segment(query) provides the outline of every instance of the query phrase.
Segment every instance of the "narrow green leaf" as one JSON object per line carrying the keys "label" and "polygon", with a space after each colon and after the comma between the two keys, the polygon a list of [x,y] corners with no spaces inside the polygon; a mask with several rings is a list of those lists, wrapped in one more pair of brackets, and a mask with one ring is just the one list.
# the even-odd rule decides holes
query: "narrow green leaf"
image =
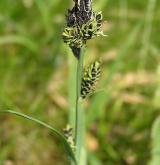
{"label": "narrow green leaf", "polygon": [[22,117],[26,119],[34,122],[40,125],[49,129],[50,131],[51,129],[51,132],[55,134],[60,138],[64,145],[66,150],[66,152],[68,156],[75,164],[75,165],[77,164],[76,161],[74,154],[71,148],[63,134],[62,134],[54,128],[51,126],[39,120],[32,117],[19,112],[14,111],[10,110],[1,110],[0,113],[7,113]]}
{"label": "narrow green leaf", "polygon": [[151,37],[153,26],[153,22],[155,13],[156,3],[157,5],[157,0],[148,0],[147,8],[146,12],[144,28],[142,36],[142,47],[140,52],[141,56],[141,60],[140,67],[144,68],[146,64],[146,60],[145,60],[148,55],[150,55],[149,52],[149,48],[151,43],[150,39],[151,41]]}
{"label": "narrow green leaf", "polygon": [[152,157],[150,162],[149,165],[159,165],[160,163],[160,115],[155,121],[153,125],[151,134],[152,142]]}

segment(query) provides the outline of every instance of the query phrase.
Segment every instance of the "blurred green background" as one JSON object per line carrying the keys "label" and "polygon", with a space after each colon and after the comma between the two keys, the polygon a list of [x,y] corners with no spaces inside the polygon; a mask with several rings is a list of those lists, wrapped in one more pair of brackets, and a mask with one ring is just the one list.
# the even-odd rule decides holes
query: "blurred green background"
{"label": "blurred green background", "polygon": [[[152,0],[93,0],[95,11],[102,10],[104,17],[103,29],[108,37],[94,39],[87,44],[87,51],[85,61],[86,64],[98,58],[102,61],[102,76],[96,93],[85,102],[87,129],[86,139],[87,143],[88,159],[88,164],[93,165],[160,165],[160,122],[158,117],[160,110],[160,39],[159,35],[160,25],[160,1]],[[65,22],[65,16],[67,8],[71,7],[71,0],[0,0],[0,110],[12,109],[33,116],[50,124],[61,131],[65,126],[74,107],[74,97],[75,69],[76,61],[71,52],[63,42],[61,36]],[[69,165],[64,150],[58,138],[52,136],[49,131],[25,120],[13,116],[0,114],[0,165]]]}

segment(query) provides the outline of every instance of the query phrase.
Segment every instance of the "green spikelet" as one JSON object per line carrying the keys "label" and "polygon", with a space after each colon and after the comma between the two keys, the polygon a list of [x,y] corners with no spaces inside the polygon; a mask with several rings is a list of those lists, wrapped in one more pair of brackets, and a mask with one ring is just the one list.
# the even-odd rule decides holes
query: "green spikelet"
{"label": "green spikelet", "polygon": [[95,89],[96,84],[100,77],[101,71],[100,67],[100,63],[97,61],[95,62],[88,67],[87,68],[84,72],[83,79],[82,77],[81,90],[81,97],[84,99],[91,94],[92,94],[92,93]]}
{"label": "green spikelet", "polygon": [[62,34],[64,42],[71,47],[74,47],[72,46],[79,48],[83,46],[83,42],[81,38],[82,38],[82,33],[80,33],[78,29],[74,27],[66,27],[63,32]]}
{"label": "green spikelet", "polygon": [[64,136],[65,136],[67,140],[70,145],[71,149],[72,147],[72,149],[74,153],[76,149],[75,142],[73,136],[73,128],[68,125],[67,124],[66,128],[63,129]]}

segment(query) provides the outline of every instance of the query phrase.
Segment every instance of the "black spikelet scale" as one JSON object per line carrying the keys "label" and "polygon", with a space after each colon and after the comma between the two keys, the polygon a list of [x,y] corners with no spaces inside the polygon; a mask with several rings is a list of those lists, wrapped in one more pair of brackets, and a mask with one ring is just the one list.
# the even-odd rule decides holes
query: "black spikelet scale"
{"label": "black spikelet scale", "polygon": [[77,26],[77,25],[81,27],[84,24],[88,22],[91,18],[93,13],[92,12],[92,0],[74,0],[75,4],[73,8],[70,10],[68,10],[68,15],[66,16],[67,22],[67,26],[71,27],[73,26]]}

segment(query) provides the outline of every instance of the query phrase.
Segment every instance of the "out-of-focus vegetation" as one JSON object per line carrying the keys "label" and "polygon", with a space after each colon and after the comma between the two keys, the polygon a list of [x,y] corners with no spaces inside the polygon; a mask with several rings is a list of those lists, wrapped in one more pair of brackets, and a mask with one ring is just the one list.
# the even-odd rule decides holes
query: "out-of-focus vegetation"
{"label": "out-of-focus vegetation", "polygon": [[[90,165],[159,165],[156,162],[160,157],[159,133],[160,123],[158,116],[160,112],[160,39],[159,35],[160,23],[160,1],[152,0],[119,0],[115,1],[107,0],[94,0],[94,5],[95,9],[103,11],[105,21],[103,28],[108,37],[96,39],[88,43],[88,50],[86,56],[87,61],[90,62],[96,58],[100,58],[102,62],[102,69],[103,73],[98,90],[85,104],[87,125],[88,130],[86,135],[88,155],[88,160]],[[75,60],[65,44],[62,43],[61,35],[65,21],[65,17],[66,9],[71,5],[71,0],[0,0],[0,110],[10,109],[19,111],[31,115],[48,123],[60,130],[67,124],[69,111],[72,111],[74,106],[73,96]],[[63,165],[68,163],[63,149],[58,138],[52,136],[48,130],[38,127],[32,123],[15,117],[0,114],[0,165],[49,165],[53,164],[58,165]]]}

